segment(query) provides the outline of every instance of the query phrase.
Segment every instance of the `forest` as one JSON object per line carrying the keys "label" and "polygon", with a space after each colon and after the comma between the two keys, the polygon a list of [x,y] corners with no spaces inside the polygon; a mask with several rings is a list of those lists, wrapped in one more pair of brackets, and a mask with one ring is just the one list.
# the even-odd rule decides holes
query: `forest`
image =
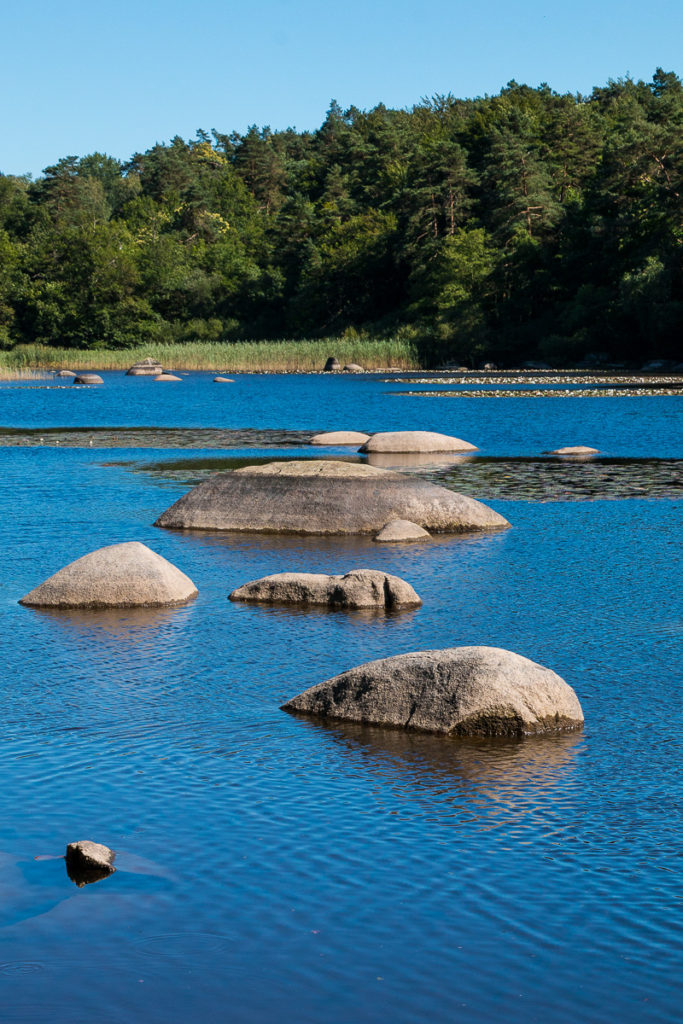
{"label": "forest", "polygon": [[333,100],[321,127],[313,132],[252,126],[245,133],[199,130],[193,139],[174,138],[122,162],[108,155],[65,156],[35,179],[0,173],[0,349],[33,343],[78,349],[114,349],[148,344],[362,336],[407,338],[415,344],[425,367],[452,360],[473,367],[488,359],[507,367],[528,359],[569,366],[586,359],[627,364],[677,355],[683,327],[683,87],[677,74],[657,69],[650,83],[624,78],[594,89],[590,95],[558,94],[545,84],[535,89],[512,81],[496,95],[468,100],[438,94],[407,109],[343,109]]}

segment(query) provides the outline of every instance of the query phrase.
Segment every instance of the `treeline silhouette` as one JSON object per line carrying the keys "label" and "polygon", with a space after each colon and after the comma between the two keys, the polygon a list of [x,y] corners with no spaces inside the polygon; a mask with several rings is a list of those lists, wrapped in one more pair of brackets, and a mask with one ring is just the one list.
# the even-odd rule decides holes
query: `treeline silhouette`
{"label": "treeline silhouette", "polygon": [[683,88],[676,74],[657,69],[651,82],[618,79],[584,97],[511,83],[496,96],[465,100],[439,95],[406,109],[345,110],[333,101],[322,125],[315,133],[252,127],[244,134],[198,131],[195,139],[159,144],[123,163],[103,154],[65,157],[36,179],[0,174],[0,348],[33,342],[80,348],[114,348],[148,343],[366,334],[406,337],[417,343],[425,364],[447,359],[474,365],[487,358],[504,365],[532,359],[571,364],[587,357],[624,362],[673,357],[680,342],[683,319],[682,219],[683,165]]}

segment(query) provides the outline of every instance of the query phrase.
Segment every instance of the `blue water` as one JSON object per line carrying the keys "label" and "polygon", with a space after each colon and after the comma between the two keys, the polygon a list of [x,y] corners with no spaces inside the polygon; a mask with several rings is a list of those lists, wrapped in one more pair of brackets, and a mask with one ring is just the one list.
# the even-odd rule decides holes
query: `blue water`
{"label": "blue water", "polygon": [[[379,546],[366,539],[266,538],[157,530],[150,523],[187,488],[179,481],[133,471],[136,463],[173,458],[172,450],[0,446],[3,570],[0,581],[3,647],[0,814],[0,1020],[57,1024],[221,1022],[549,1022],[678,1021],[683,993],[681,859],[680,501],[491,501],[514,527],[506,533],[403,547]],[[310,430],[424,428],[463,436],[489,455],[535,454],[563,444],[587,443],[615,456],[682,457],[677,398],[493,399],[405,398],[377,378],[245,376],[221,387],[200,373],[165,386],[116,374],[98,389],[1,386],[0,427],[167,426]],[[575,688],[587,717],[584,733],[511,743],[471,743],[361,727],[325,726],[288,716],[278,706],[302,689],[373,657],[462,644],[489,644],[515,650],[556,670]],[[183,609],[51,614],[18,606],[17,599],[63,564],[103,544],[139,539],[189,573],[200,593]],[[248,579],[285,569],[337,572],[363,566],[385,569],[409,579],[425,602],[419,610],[395,616],[308,612],[231,604],[226,594]],[[116,849],[116,874],[79,890],[68,878],[62,857],[66,843],[85,837]]]}

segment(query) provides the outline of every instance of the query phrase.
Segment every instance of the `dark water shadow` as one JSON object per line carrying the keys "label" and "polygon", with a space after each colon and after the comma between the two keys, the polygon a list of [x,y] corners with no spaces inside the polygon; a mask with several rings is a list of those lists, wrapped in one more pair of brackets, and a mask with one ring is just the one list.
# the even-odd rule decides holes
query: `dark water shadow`
{"label": "dark water shadow", "polygon": [[245,609],[253,609],[268,615],[287,618],[300,617],[314,618],[319,620],[331,616],[341,615],[350,622],[362,623],[366,624],[382,620],[399,619],[405,623],[410,622],[421,607],[376,608],[351,609],[340,607],[332,607],[316,604],[297,604],[284,602],[240,601],[230,601],[233,606]]}

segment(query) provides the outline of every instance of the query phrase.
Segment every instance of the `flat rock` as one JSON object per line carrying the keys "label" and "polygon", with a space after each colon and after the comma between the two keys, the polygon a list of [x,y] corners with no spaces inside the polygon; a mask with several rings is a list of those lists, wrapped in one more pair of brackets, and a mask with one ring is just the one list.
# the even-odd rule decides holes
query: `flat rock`
{"label": "flat rock", "polygon": [[418,478],[357,463],[321,460],[268,463],[215,474],[188,492],[158,518],[155,525],[163,527],[274,533],[332,535],[377,533],[390,519],[406,519],[434,532],[456,533],[504,529],[510,525],[504,518],[484,504]]}
{"label": "flat rock", "polygon": [[354,363],[348,363],[343,366],[343,371],[353,373],[365,373],[364,368],[358,364]]}
{"label": "flat rock", "polygon": [[162,373],[156,375],[154,379],[156,383],[157,382],[181,381],[181,378],[177,376],[170,373]]}
{"label": "flat rock", "polygon": [[68,608],[145,607],[170,606],[184,604],[197,594],[197,589],[188,577],[164,558],[138,542],[127,542],[101,548],[82,557],[66,566],[23,597],[19,603],[27,606]]}
{"label": "flat rock", "polygon": [[283,710],[331,718],[449,735],[472,736],[517,736],[577,729],[583,725],[584,717],[574,690],[554,672],[515,653],[499,648],[477,646],[415,652],[370,662],[354,668],[305,691],[284,705]]}
{"label": "flat rock", "polygon": [[315,445],[331,446],[338,445],[347,445],[358,446],[364,443],[370,439],[370,435],[361,432],[353,431],[333,431],[331,432],[325,432],[315,435],[311,438],[309,443]]}
{"label": "flat rock", "polygon": [[420,526],[413,522],[403,519],[395,519],[386,524],[373,539],[377,542],[382,543],[415,542],[422,541],[430,539],[430,534]]}
{"label": "flat rock", "polygon": [[103,378],[97,374],[83,373],[84,374],[75,375],[73,379],[73,384],[82,385],[94,385],[103,384]]}
{"label": "flat rock", "polygon": [[371,436],[370,440],[361,447],[360,451],[369,453],[382,452],[406,453],[417,452],[421,453],[436,452],[475,451],[476,447],[466,441],[443,434],[425,431],[399,431],[378,433]]}
{"label": "flat rock", "polygon": [[73,371],[64,369],[57,372],[55,376],[59,378],[74,378],[78,375]]}
{"label": "flat rock", "polygon": [[104,845],[85,840],[69,844],[66,849],[66,865],[69,876],[79,887],[97,881],[114,873],[116,869],[113,865],[115,852]]}
{"label": "flat rock", "polygon": [[235,381],[233,379],[222,376],[218,376],[213,379],[213,382],[233,383]]}
{"label": "flat rock", "polygon": [[410,584],[398,577],[377,570],[360,569],[352,570],[344,575],[331,575],[289,572],[271,575],[248,583],[234,590],[229,596],[230,601],[249,601],[267,603],[286,603],[322,605],[338,609],[384,608],[389,610],[401,607],[419,606],[422,602]]}
{"label": "flat rock", "polygon": [[583,446],[568,446],[553,451],[551,454],[566,455],[579,455],[598,454],[599,450],[591,447]]}
{"label": "flat rock", "polygon": [[131,366],[126,373],[126,375],[137,376],[155,376],[162,372],[162,364],[151,357],[147,357]]}

